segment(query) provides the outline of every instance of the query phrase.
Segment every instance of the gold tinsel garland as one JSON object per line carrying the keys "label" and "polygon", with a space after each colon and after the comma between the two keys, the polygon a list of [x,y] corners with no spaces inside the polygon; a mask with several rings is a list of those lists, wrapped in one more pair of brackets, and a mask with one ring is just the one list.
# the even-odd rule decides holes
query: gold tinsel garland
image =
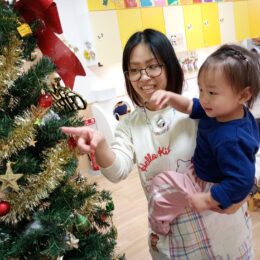
{"label": "gold tinsel garland", "polygon": [[[85,202],[81,207],[81,209],[77,211],[79,213],[83,215],[92,215],[92,211],[95,207],[93,206],[96,204],[100,204],[99,201],[101,195],[99,191],[96,191],[96,193],[92,193],[94,194],[89,198]],[[70,186],[75,190],[79,192],[87,192],[91,193],[92,188],[93,189],[96,189],[96,185],[93,187],[88,183],[87,178],[83,177],[81,182],[78,182],[74,180],[76,179],[71,179],[68,181],[68,185]]]}
{"label": "gold tinsel garland", "polygon": [[11,205],[11,211],[5,216],[0,218],[0,221],[4,221],[6,223],[15,224],[23,218],[27,216],[31,212],[40,204],[43,199],[47,198],[52,191],[58,186],[63,179],[66,174],[63,168],[71,159],[75,154],[72,153],[68,145],[66,140],[59,143],[54,147],[44,151],[45,158],[42,164],[43,171],[39,175],[29,176],[27,179],[27,185],[20,187],[19,193],[14,193],[14,192],[7,194],[6,199]]}
{"label": "gold tinsel garland", "polygon": [[[101,201],[100,202],[101,195],[101,191],[97,191],[90,197],[89,197],[77,212],[78,213],[88,218],[88,219],[91,223],[91,225],[94,225],[96,229],[100,232],[105,233],[112,227],[116,233],[116,237],[117,235],[117,230],[115,226],[114,225],[112,218],[107,216],[106,222],[110,224],[108,226],[104,226],[101,228],[97,225],[96,225],[94,220],[93,219],[93,214],[95,214],[96,209],[96,205],[106,210],[106,203]],[[68,181],[68,185],[70,185],[73,189],[78,191],[79,192],[91,192],[91,189],[95,189],[98,187],[92,187],[87,180],[87,178],[82,178],[82,181],[78,183],[75,179],[71,179]]]}
{"label": "gold tinsel garland", "polygon": [[17,116],[14,121],[15,127],[11,134],[9,135],[7,139],[4,139],[0,140],[0,158],[4,159],[9,158],[12,154],[16,154],[21,150],[27,148],[29,143],[35,138],[37,124],[35,124],[36,120],[41,118],[48,110],[46,109],[44,110],[40,108],[32,107],[31,110],[28,110],[24,112],[23,116]]}
{"label": "gold tinsel garland", "polygon": [[22,53],[22,41],[20,41],[17,37],[13,35],[11,38],[10,42],[11,44],[5,47],[4,46],[3,52],[0,56],[0,107],[2,107],[2,96],[8,92],[8,89],[13,83],[20,75],[21,73],[22,61],[21,57]]}

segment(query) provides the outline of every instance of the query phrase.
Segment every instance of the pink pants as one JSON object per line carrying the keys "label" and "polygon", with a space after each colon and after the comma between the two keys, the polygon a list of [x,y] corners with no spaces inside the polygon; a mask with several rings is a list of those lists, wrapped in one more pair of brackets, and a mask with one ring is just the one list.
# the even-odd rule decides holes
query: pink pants
{"label": "pink pants", "polygon": [[170,223],[179,215],[184,211],[185,207],[189,206],[187,199],[186,200],[187,195],[191,195],[203,191],[205,182],[199,179],[195,174],[194,169],[192,163],[184,173],[180,173],[172,171],[168,171],[160,173],[154,177],[151,184],[151,188],[149,196],[149,210],[148,214],[149,222],[151,228],[154,232],[158,234],[165,235],[169,233],[170,229]]}

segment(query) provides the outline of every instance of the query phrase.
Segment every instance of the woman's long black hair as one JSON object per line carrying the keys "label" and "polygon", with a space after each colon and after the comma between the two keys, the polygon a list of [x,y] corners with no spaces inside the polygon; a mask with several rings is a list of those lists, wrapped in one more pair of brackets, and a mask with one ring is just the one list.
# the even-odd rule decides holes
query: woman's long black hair
{"label": "woman's long black hair", "polygon": [[[145,29],[144,31],[140,31],[135,33],[131,36],[127,42],[123,52],[123,58],[122,65],[123,73],[129,69],[130,57],[133,50],[138,44],[143,43],[148,45],[157,60],[163,63],[166,71],[167,79],[167,85],[166,90],[181,94],[183,85],[184,77],[183,72],[180,65],[174,50],[168,38],[162,33],[156,30],[152,29]],[[137,106],[143,106],[142,101],[138,94],[135,91],[132,86],[130,81],[125,76],[125,80],[127,92],[129,96],[132,100]]]}

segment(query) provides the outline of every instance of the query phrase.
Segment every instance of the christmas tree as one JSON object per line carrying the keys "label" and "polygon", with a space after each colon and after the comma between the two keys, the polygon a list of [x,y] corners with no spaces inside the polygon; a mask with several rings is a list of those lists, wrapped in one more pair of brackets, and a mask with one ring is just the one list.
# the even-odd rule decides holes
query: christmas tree
{"label": "christmas tree", "polygon": [[[95,183],[91,185],[77,170],[77,163],[78,153],[74,137],[67,138],[60,130],[61,125],[78,126],[84,124],[78,114],[78,109],[85,109],[87,104],[80,96],[72,91],[73,78],[68,78],[65,69],[54,63],[52,59],[43,55],[35,60],[35,51],[38,45],[44,46],[46,52],[46,43],[41,42],[45,37],[40,33],[44,33],[42,19],[47,16],[40,7],[34,19],[26,19],[26,5],[20,6],[24,3],[33,3],[35,11],[38,2],[41,8],[44,2],[48,4],[53,1],[37,1],[24,0],[18,1],[18,5],[0,1],[0,259],[7,259],[124,259],[124,256],[118,256],[115,252],[117,233],[112,221],[112,215],[114,207],[111,195],[108,191],[100,191]],[[49,33],[48,24],[45,20],[45,33]],[[63,86],[63,82],[70,82],[70,87]],[[46,40],[54,39],[60,41],[53,35]],[[56,5],[51,4],[51,9]],[[31,10],[27,13],[32,14]]]}

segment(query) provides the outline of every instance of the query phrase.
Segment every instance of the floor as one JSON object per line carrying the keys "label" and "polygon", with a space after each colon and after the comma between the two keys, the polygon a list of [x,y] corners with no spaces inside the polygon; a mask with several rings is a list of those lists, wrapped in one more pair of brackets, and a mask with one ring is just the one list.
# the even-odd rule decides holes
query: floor
{"label": "floor", "polygon": [[[127,179],[116,184],[111,183],[101,175],[97,176],[86,175],[89,181],[95,181],[98,183],[99,187],[111,191],[115,207],[113,220],[118,232],[118,246],[117,251],[122,253],[124,252],[127,260],[151,260],[147,245],[147,217],[146,200],[140,183],[138,174],[133,171]],[[250,213],[252,217],[255,254],[255,260],[260,259],[260,246],[257,246],[260,241],[260,208]]]}

